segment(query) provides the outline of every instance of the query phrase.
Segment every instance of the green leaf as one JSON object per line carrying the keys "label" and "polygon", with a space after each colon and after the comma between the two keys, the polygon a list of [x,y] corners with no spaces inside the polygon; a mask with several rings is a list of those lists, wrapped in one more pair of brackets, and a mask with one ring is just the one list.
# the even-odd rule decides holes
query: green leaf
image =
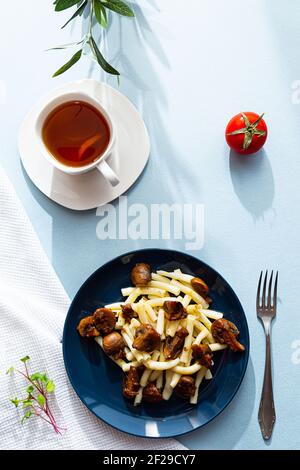
{"label": "green leaf", "polygon": [[81,2],[81,0],[57,0],[59,1],[55,2],[55,11],[62,11],[71,7]]}
{"label": "green leaf", "polygon": [[50,381],[48,382],[46,388],[46,392],[51,393],[53,393],[55,390],[55,384],[52,380],[48,380]]}
{"label": "green leaf", "polygon": [[74,55],[68,62],[59,69],[57,71],[53,76],[53,78],[58,76],[64,73],[79,61],[82,55],[82,49],[75,54]]}
{"label": "green leaf", "polygon": [[27,399],[23,401],[23,408],[25,409],[31,407],[33,407],[33,402],[30,400]]}
{"label": "green leaf", "polygon": [[106,60],[101,53],[93,37],[91,37],[89,41],[89,44],[94,55],[102,69],[108,73],[114,75],[120,75],[118,71],[111,66]]}
{"label": "green leaf", "polygon": [[30,358],[28,355],[20,359],[23,363],[25,363],[29,361],[30,359]]}
{"label": "green leaf", "polygon": [[29,419],[32,415],[33,414],[32,411],[27,411],[29,412],[26,412],[21,421],[22,425],[23,424],[25,420]]}
{"label": "green leaf", "polygon": [[19,406],[20,402],[20,399],[19,401],[17,397],[13,399],[10,399],[10,402],[17,408]]}
{"label": "green leaf", "polygon": [[35,381],[40,380],[42,376],[41,374],[37,372],[38,373],[35,373],[30,376],[30,380]]}
{"label": "green leaf", "polygon": [[48,49],[46,51],[56,50],[60,50],[77,45],[79,45],[83,43],[85,39],[83,39],[77,42],[69,43],[61,45],[56,46]]}
{"label": "green leaf", "polygon": [[97,21],[103,28],[107,28],[108,24],[107,18],[107,14],[105,9],[99,0],[93,0],[93,4],[95,13],[95,16]]}
{"label": "green leaf", "polygon": [[43,384],[47,384],[49,381],[49,379],[47,375],[46,374],[42,374],[44,375],[41,375],[40,379]]}
{"label": "green leaf", "polygon": [[133,17],[135,16],[133,10],[124,2],[120,0],[106,0],[108,1],[103,1],[101,2],[104,7],[109,9],[121,15],[129,17]]}
{"label": "green leaf", "polygon": [[10,367],[6,372],[6,375],[11,375],[14,371],[14,367]]}
{"label": "green leaf", "polygon": [[28,394],[31,394],[34,390],[34,388],[31,384],[26,390]]}
{"label": "green leaf", "polygon": [[73,20],[78,16],[81,16],[83,13],[88,3],[88,0],[85,0],[83,4],[79,7],[69,20],[62,26],[62,30],[64,28]]}
{"label": "green leaf", "polygon": [[39,405],[43,407],[45,405],[46,401],[45,397],[41,394],[40,393],[37,397],[37,402],[38,400]]}

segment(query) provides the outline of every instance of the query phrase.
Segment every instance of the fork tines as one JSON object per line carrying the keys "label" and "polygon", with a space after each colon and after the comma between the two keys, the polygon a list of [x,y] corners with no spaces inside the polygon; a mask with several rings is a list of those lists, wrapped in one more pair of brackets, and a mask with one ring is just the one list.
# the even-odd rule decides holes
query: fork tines
{"label": "fork tines", "polygon": [[[271,312],[275,314],[276,313],[277,299],[278,270],[276,273],[274,285],[274,289],[273,287],[273,270],[271,271],[271,275],[269,280],[269,284],[268,281],[268,269],[264,276],[263,285],[261,290],[261,286],[263,277],[263,270],[261,272],[258,285],[257,294],[256,305],[258,313],[266,313]],[[268,289],[266,287],[268,282]],[[273,292],[272,293],[272,288],[273,288]]]}

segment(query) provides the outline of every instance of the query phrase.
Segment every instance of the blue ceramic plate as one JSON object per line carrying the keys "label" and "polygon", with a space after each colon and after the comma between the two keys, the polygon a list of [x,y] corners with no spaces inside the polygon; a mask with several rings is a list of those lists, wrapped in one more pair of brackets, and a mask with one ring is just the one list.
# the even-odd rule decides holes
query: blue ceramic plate
{"label": "blue ceramic plate", "polygon": [[[100,268],[83,284],[71,305],[65,323],[63,339],[63,350],[65,365],[69,378],[78,396],[92,413],[115,428],[127,433],[142,437],[163,438],[181,435],[205,425],[223,411],[236,394],[246,371],[249,354],[249,334],[246,318],[242,307],[235,293],[226,281],[213,269],[201,261],[186,254],[169,250],[147,249],[129,253],[118,257]],[[110,303],[122,300],[121,288],[130,285],[130,270],[138,262],[150,263],[153,272],[159,269],[170,271],[179,268],[185,273],[201,277],[209,285],[213,301],[212,309],[225,313],[225,317],[235,323],[240,331],[240,340],[246,347],[245,353],[233,353],[227,349],[214,354],[213,380],[203,382],[200,390],[198,406],[193,406],[173,395],[169,401],[154,405],[142,405],[136,408],[122,396],[122,382],[123,372],[101,350],[95,341],[82,339],[77,332],[76,328],[80,320],[100,307]]]}

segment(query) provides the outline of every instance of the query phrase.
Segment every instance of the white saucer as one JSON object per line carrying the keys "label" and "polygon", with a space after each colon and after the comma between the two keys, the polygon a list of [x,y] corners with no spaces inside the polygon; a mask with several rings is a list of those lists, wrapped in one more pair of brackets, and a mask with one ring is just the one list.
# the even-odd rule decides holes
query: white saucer
{"label": "white saucer", "polygon": [[[18,146],[24,168],[30,178],[40,191],[58,204],[73,210],[85,210],[92,209],[108,203],[117,198],[129,189],[143,172],[150,154],[150,140],[144,122],[136,109],[126,97],[112,87],[95,80],[85,79],[85,80],[69,83],[62,86],[49,93],[39,104],[32,109],[23,122],[19,131]],[[81,91],[88,93],[101,102],[108,110],[114,122],[116,129],[117,143],[113,154],[107,161],[120,178],[120,182],[116,187],[112,187],[97,169],[83,175],[70,176],[56,169],[41,155],[34,131],[36,120],[41,108],[46,102],[56,98],[60,93]]]}

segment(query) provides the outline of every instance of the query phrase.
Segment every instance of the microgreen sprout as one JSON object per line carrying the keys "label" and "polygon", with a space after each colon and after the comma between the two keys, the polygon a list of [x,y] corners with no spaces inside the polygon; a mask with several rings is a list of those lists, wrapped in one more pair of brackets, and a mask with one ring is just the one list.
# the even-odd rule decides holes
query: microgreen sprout
{"label": "microgreen sprout", "polygon": [[24,371],[10,367],[5,374],[9,375],[16,373],[22,376],[26,380],[27,384],[25,391],[25,397],[20,399],[17,396],[9,400],[16,408],[22,407],[24,413],[21,422],[22,424],[30,418],[35,416],[38,417],[50,425],[51,425],[55,432],[61,435],[65,429],[58,426],[51,410],[49,402],[50,395],[55,392],[55,385],[53,381],[49,379],[46,373],[35,372],[34,374],[30,373],[28,365],[30,358],[28,355],[19,360],[24,364]]}

